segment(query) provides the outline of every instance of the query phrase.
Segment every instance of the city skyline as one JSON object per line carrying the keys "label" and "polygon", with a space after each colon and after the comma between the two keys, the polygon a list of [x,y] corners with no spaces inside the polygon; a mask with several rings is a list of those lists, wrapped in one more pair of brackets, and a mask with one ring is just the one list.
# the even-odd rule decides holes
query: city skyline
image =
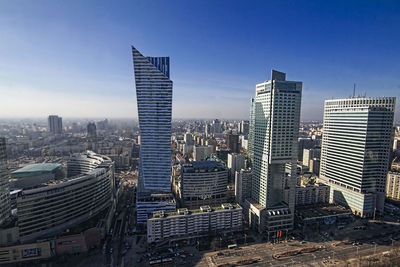
{"label": "city skyline", "polygon": [[[238,3],[230,5],[225,1],[215,2],[210,10],[209,5],[196,3],[140,1],[115,7],[88,2],[76,8],[76,3],[60,3],[43,1],[47,5],[36,5],[23,1],[25,5],[17,5],[11,2],[1,2],[0,7],[0,32],[7,41],[0,44],[0,87],[2,111],[0,117],[10,118],[43,117],[51,113],[58,114],[63,117],[108,118],[137,118],[136,100],[129,57],[131,42],[146,54],[150,52],[162,56],[169,56],[172,60],[174,86],[173,119],[194,118],[248,119],[250,98],[254,95],[254,84],[267,79],[269,69],[279,69],[290,74],[290,80],[300,79],[304,82],[301,121],[322,120],[324,99],[345,98],[353,94],[353,85],[356,84],[356,95],[399,97],[400,83],[396,75],[399,69],[399,52],[393,49],[398,43],[399,37],[394,33],[400,22],[395,15],[400,8],[396,2],[369,2],[361,6],[356,3],[336,2],[322,6],[316,1],[297,3],[256,2],[251,6]],[[153,12],[153,18],[149,23],[145,18],[149,11]],[[267,32],[273,32],[276,40],[268,38]],[[399,110],[397,106],[395,120],[399,121]],[[270,10],[268,19],[261,15]],[[286,17],[280,17],[283,11]]]}

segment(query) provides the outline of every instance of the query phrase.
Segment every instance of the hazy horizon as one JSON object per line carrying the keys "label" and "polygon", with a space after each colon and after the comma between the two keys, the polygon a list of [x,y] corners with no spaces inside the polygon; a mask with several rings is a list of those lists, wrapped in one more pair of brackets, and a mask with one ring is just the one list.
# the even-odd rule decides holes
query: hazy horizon
{"label": "hazy horizon", "polygon": [[[338,1],[323,4],[319,1],[279,2],[254,1],[252,5],[236,1],[198,2],[174,1],[137,1],[123,2],[119,5],[98,1],[0,1],[0,34],[3,38],[0,44],[0,117],[46,117],[50,114],[57,114],[63,117],[130,118],[137,118],[136,97],[131,50],[132,44],[146,56],[169,56],[173,89],[173,118],[208,118],[249,119],[250,99],[255,96],[255,85],[270,78],[271,68],[287,73],[287,80],[303,81],[303,89],[301,121],[322,120],[324,99],[343,98],[353,95],[353,84],[356,84],[356,95],[379,96],[394,96],[400,99],[400,49],[392,49],[400,44],[400,35],[395,34],[400,26],[400,3],[393,1],[371,1],[361,4],[345,1]],[[400,118],[400,103],[396,107],[396,121]]]}

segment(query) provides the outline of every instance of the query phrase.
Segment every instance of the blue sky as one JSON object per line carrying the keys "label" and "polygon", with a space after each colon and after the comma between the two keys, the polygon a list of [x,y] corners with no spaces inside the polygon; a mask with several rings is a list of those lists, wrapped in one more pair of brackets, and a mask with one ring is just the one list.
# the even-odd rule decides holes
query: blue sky
{"label": "blue sky", "polygon": [[[347,97],[352,94],[353,84],[356,83],[356,93],[371,96],[396,96],[400,102],[400,1],[295,1],[171,1],[167,0],[119,1],[8,1],[2,0],[0,6],[0,117],[44,117],[51,113],[66,117],[132,118],[137,116],[132,57],[130,47],[131,43],[146,56],[171,56],[171,78],[174,82],[173,118],[248,118],[250,98],[254,95],[256,84],[268,79],[272,68],[286,72],[288,80],[303,80],[302,120],[322,120],[323,99]],[[397,108],[397,120],[399,118],[399,102]]]}

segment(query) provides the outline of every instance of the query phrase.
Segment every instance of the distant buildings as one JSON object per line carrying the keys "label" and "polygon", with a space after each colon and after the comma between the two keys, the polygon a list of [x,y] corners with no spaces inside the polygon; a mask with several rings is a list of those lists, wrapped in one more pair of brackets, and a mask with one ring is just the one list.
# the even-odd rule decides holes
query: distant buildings
{"label": "distant buildings", "polygon": [[315,141],[310,138],[298,138],[298,159],[299,161],[303,161],[303,155],[304,149],[310,149],[314,147],[316,143]]}
{"label": "distant buildings", "polygon": [[232,151],[234,153],[240,153],[239,135],[237,134],[232,133],[228,133],[226,137],[226,142],[228,149]]}
{"label": "distant buildings", "polygon": [[320,158],[313,158],[309,160],[309,171],[317,175],[319,175],[320,171]]}
{"label": "distant buildings", "polygon": [[239,205],[227,203],[219,206],[209,207],[211,206],[201,206],[200,209],[196,209],[190,210],[186,208],[171,212],[154,212],[147,224],[147,243],[160,242],[172,238],[178,238],[195,236],[197,234],[203,234],[216,231],[229,231],[241,229],[242,223],[242,209]]}
{"label": "distant buildings", "polygon": [[220,150],[216,150],[216,154],[217,158],[221,160],[227,164],[228,156],[231,152],[229,149],[218,149]]}
{"label": "distant buildings", "polygon": [[193,160],[196,161],[203,161],[206,157],[210,157],[212,153],[212,148],[208,146],[203,146],[196,145],[193,149]]}
{"label": "distant buildings", "polygon": [[10,199],[9,197],[10,193],[9,189],[8,172],[7,167],[6,144],[6,139],[2,137],[0,137],[0,225],[4,223],[6,219],[8,219],[11,214],[10,207]]}
{"label": "distant buildings", "polygon": [[389,199],[397,201],[400,201],[400,172],[390,171],[388,173],[386,185],[386,197]]}
{"label": "distant buildings", "polygon": [[245,200],[251,198],[251,191],[252,175],[252,171],[250,170],[240,169],[235,172],[235,198],[236,202],[240,204],[241,206],[245,206]]}
{"label": "distant buildings", "polygon": [[241,120],[240,127],[240,133],[244,135],[248,135],[249,133],[249,121],[247,121],[243,120],[242,122]]}
{"label": "distant buildings", "polygon": [[[297,147],[297,142],[299,129],[302,82],[286,81],[286,74],[272,69],[271,80],[256,85],[256,96],[252,102],[249,143],[249,149],[252,166],[252,189],[251,193],[249,222],[252,227],[260,232],[265,232],[274,237],[278,231],[293,229],[295,198]],[[285,166],[288,162],[292,166],[287,185],[285,183]],[[284,192],[285,186],[290,187],[288,200],[284,201]]]}
{"label": "distant buildings", "polygon": [[302,159],[303,165],[310,167],[310,160],[312,160],[314,158],[320,158],[321,150],[320,148],[313,148],[309,149],[304,149],[303,152],[303,161]]}
{"label": "distant buildings", "polygon": [[222,126],[220,120],[216,119],[214,119],[210,127],[210,133],[213,134],[218,134],[222,133]]}
{"label": "distant buildings", "polygon": [[398,201],[400,201],[400,160],[399,162],[397,158],[392,162],[391,171],[388,172],[386,184],[386,197],[391,200]]}
{"label": "distant buildings", "polygon": [[331,188],[330,197],[331,202],[337,203],[351,208],[352,212],[363,217],[372,216],[375,211],[384,212],[385,186],[390,151],[394,112],[395,108],[395,97],[384,97],[370,98],[358,97],[354,98],[325,100],[323,129],[324,129],[321,153],[320,178],[328,182]]}
{"label": "distant buildings", "polygon": [[50,133],[55,134],[60,134],[63,132],[62,119],[63,118],[56,116],[58,115],[50,115],[48,118],[48,128]]}
{"label": "distant buildings", "polygon": [[96,124],[93,122],[89,122],[87,125],[87,137],[90,139],[95,139],[97,137]]}
{"label": "distant buildings", "polygon": [[183,206],[190,209],[197,208],[204,205],[210,205],[215,206],[227,202],[227,195],[228,175],[226,167],[222,163],[215,161],[194,161],[190,164],[185,164],[181,166],[179,186],[178,195]]}
{"label": "distant buildings", "polygon": [[137,101],[140,135],[140,146],[139,169],[137,201],[138,199],[137,211],[139,223],[145,223],[144,214],[149,214],[155,210],[168,209],[173,207],[170,201],[164,202],[164,200],[170,198],[166,195],[171,195],[171,184],[170,180],[171,172],[171,124],[172,102],[172,88],[173,84],[170,78],[170,72],[169,57],[144,57],[138,50],[132,46],[132,50],[134,67]]}
{"label": "distant buildings", "polygon": [[227,166],[230,172],[230,176],[233,178],[235,176],[235,172],[245,168],[245,163],[246,159],[244,155],[235,153],[232,153],[228,154],[227,162]]}

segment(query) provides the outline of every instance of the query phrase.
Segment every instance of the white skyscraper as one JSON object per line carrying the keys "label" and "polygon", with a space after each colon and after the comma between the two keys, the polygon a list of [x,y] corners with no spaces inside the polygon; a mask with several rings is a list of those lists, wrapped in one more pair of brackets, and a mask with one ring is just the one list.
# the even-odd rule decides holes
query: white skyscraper
{"label": "white skyscraper", "polygon": [[[249,143],[250,155],[252,162],[252,185],[250,205],[250,224],[261,232],[267,231],[271,237],[281,235],[282,231],[289,230],[293,228],[296,175],[297,145],[299,126],[302,86],[302,82],[286,81],[286,74],[273,70],[271,75],[271,79],[256,86],[256,96],[252,102]],[[291,174],[288,179],[289,195],[288,202],[284,201],[285,177],[285,167],[287,163],[291,164]]]}
{"label": "white skyscraper", "polygon": [[9,194],[10,196],[9,185],[7,168],[6,149],[6,143],[5,138],[0,137],[0,226],[10,215],[10,203]]}
{"label": "white skyscraper", "polygon": [[233,153],[229,153],[231,154],[228,154],[227,162],[227,166],[231,174],[232,180],[235,175],[235,172],[245,168],[245,156],[241,154]]}
{"label": "white skyscraper", "polygon": [[391,147],[391,139],[395,106],[395,97],[366,98],[358,97],[354,98],[330,100],[325,101],[320,170],[320,178],[327,181],[331,188],[330,201],[350,207],[355,214],[363,217],[372,216],[375,211],[382,212],[384,203],[386,176],[387,178],[389,156]]}

